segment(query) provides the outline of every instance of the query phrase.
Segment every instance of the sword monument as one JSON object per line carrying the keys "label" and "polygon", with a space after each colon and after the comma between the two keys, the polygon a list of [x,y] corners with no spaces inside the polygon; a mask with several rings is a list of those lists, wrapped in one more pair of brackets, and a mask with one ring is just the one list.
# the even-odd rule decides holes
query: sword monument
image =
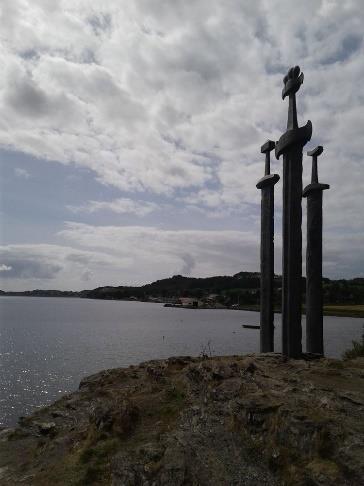
{"label": "sword monument", "polygon": [[287,129],[276,145],[275,152],[278,159],[283,154],[283,246],[282,269],[282,351],[285,356],[292,358],[299,358],[302,353],[301,301],[302,259],[302,165],[303,147],[311,139],[312,131],[312,125],[309,120],[305,126],[298,127],[296,102],[296,93],[300,88],[304,77],[300,70],[299,66],[290,69],[284,79],[284,87],[282,93],[282,99],[289,98]]}
{"label": "sword monument", "polygon": [[276,144],[269,140],[261,147],[261,152],[266,154],[265,176],[257,183],[257,188],[262,190],[261,211],[261,287],[260,346],[261,352],[270,352],[274,350],[273,302],[274,264],[274,186],[280,178],[277,174],[270,174],[270,153],[274,147],[277,160],[283,154],[283,206],[282,229],[283,236],[282,261],[282,354],[289,358],[300,358],[302,354],[302,328],[301,324],[302,284],[302,196],[307,198],[307,244],[306,265],[307,269],[306,290],[307,325],[307,352],[322,355],[324,351],[323,342],[322,254],[322,192],[330,186],[318,182],[317,159],[324,149],[320,146],[307,153],[312,159],[312,172],[311,183],[302,192],[302,168],[303,148],[312,136],[312,125],[310,120],[302,127],[298,127],[296,100],[296,94],[299,90],[304,78],[298,65],[291,68],[283,80],[284,86],[281,98],[289,97],[287,129]]}
{"label": "sword monument", "polygon": [[323,146],[319,146],[311,151],[307,152],[307,155],[312,156],[312,168],[311,183],[303,190],[303,197],[307,198],[307,241],[306,264],[306,352],[322,355],[324,354],[323,331],[323,306],[322,283],[322,215],[323,191],[330,188],[329,184],[318,183],[317,157],[323,153]]}
{"label": "sword monument", "polygon": [[260,309],[260,352],[274,352],[274,246],[274,185],[279,181],[279,174],[270,174],[270,153],[275,147],[275,142],[268,140],[261,148],[261,152],[265,154],[265,176],[259,180],[256,187],[261,190],[261,247],[260,251],[261,263]]}

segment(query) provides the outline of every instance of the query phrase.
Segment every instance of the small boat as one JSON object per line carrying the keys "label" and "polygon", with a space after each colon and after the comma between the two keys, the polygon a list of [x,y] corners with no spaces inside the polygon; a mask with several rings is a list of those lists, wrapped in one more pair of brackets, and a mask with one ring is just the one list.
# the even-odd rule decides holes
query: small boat
{"label": "small boat", "polygon": [[258,325],[244,325],[243,323],[242,327],[244,328],[251,329],[260,329],[260,326]]}

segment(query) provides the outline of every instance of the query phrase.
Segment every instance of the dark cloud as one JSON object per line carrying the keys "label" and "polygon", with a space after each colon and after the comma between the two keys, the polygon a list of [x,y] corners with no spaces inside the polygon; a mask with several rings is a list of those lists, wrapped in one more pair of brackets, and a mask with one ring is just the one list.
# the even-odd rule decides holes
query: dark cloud
{"label": "dark cloud", "polygon": [[349,34],[343,39],[341,44],[340,44],[335,52],[331,54],[327,57],[322,60],[322,64],[326,65],[328,64],[332,64],[336,62],[342,62],[346,61],[360,49],[362,44],[363,39],[362,36],[354,34]]}
{"label": "dark cloud", "polygon": [[19,53],[19,56],[25,60],[35,60],[39,59],[40,55],[40,53],[35,49],[27,49]]}
{"label": "dark cloud", "polygon": [[87,21],[92,28],[93,32],[98,36],[102,34],[111,30],[112,26],[112,18],[110,14],[106,13],[99,13],[101,14],[90,16],[87,20]]}
{"label": "dark cloud", "polygon": [[91,256],[80,253],[81,254],[73,253],[66,256],[65,259],[71,262],[82,264],[88,264],[90,261],[90,257]]}
{"label": "dark cloud", "polygon": [[16,260],[10,259],[1,260],[3,261],[1,262],[7,266],[11,267],[10,270],[1,272],[1,278],[12,279],[20,278],[23,279],[46,279],[46,280],[54,278],[62,269],[61,265],[39,261],[34,260],[17,258]]}
{"label": "dark cloud", "polygon": [[97,63],[97,60],[95,52],[92,49],[86,48],[82,51],[80,58],[80,62],[81,61],[86,64],[90,64]]}
{"label": "dark cloud", "polygon": [[47,96],[43,90],[36,86],[32,80],[28,79],[22,79],[14,83],[6,98],[7,103],[17,112],[23,115],[31,117],[38,117],[47,114],[50,105]]}
{"label": "dark cloud", "polygon": [[69,98],[66,93],[62,93],[52,92],[41,87],[32,79],[31,75],[18,71],[11,73],[15,80],[8,78],[8,86],[4,98],[4,102],[7,107],[16,117],[21,116],[24,128],[28,123],[33,124],[38,120],[42,123],[49,119],[49,126],[55,125],[57,129],[65,123],[70,127],[74,122],[78,123],[79,119],[75,105]]}
{"label": "dark cloud", "polygon": [[110,283],[110,273],[115,273],[116,277],[113,281],[118,282],[119,269],[128,260],[118,257],[114,257],[107,253],[84,251],[72,247],[59,245],[34,244],[32,245],[9,245],[0,247],[0,278],[2,282],[0,288],[8,290],[23,290],[38,287],[49,288],[50,284],[53,288],[68,289],[83,289],[85,281],[92,281],[95,288],[101,280],[105,285]]}

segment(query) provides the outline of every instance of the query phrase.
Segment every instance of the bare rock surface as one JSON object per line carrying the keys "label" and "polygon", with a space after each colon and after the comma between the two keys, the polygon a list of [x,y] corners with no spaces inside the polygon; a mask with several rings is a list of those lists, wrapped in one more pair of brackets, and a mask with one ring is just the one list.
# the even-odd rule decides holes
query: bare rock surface
{"label": "bare rock surface", "polygon": [[18,427],[0,431],[0,485],[51,485],[173,486],[260,485],[355,486],[363,484],[364,468],[364,359],[345,361],[324,359],[283,360],[280,354],[271,354],[219,357],[179,357],[149,362],[123,369],[106,370],[81,380],[79,390],[62,398],[52,405],[20,419]]}

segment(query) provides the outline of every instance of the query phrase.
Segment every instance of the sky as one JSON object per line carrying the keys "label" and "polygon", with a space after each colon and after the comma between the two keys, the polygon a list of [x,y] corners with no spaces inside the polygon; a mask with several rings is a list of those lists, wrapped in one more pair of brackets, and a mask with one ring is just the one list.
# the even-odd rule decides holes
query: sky
{"label": "sky", "polygon": [[[277,140],[286,129],[288,101],[281,98],[284,76],[290,67],[299,64],[306,78],[297,96],[299,125],[312,121],[313,135],[304,152],[322,144],[325,152],[319,158],[319,180],[332,186],[324,195],[323,275],[332,278],[364,277],[364,163],[364,48],[363,44],[364,0],[252,0],[2,0],[0,6],[0,185],[0,288],[4,290],[56,289],[77,290],[107,285],[139,285],[177,274],[200,277],[259,270],[260,193],[255,184],[264,174],[264,159],[259,148],[268,139]],[[281,274],[281,205],[282,180],[276,186],[275,272]],[[303,185],[310,183],[311,158],[304,154]],[[272,159],[272,171],[282,176],[282,160]],[[303,203],[304,272],[306,199]]]}

